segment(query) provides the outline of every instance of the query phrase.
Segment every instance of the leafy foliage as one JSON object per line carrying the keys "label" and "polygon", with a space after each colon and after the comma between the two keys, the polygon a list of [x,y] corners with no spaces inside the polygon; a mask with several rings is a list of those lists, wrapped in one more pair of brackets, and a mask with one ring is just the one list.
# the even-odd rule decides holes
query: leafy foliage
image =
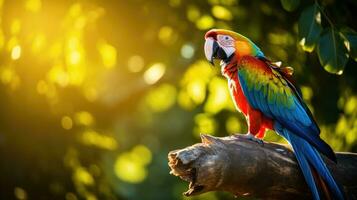
{"label": "leafy foliage", "polygon": [[299,36],[300,44],[302,47],[304,51],[311,52],[313,51],[315,47],[318,42],[320,35],[322,31],[321,20],[321,14],[319,10],[317,5],[315,4],[303,10],[299,19],[298,27],[299,29]]}
{"label": "leafy foliage", "polygon": [[324,66],[325,70],[331,73],[342,74],[344,67],[346,64],[348,59],[347,50],[340,35],[333,30],[335,29],[327,29],[320,39],[317,51],[320,61],[320,63]]}
{"label": "leafy foliage", "polygon": [[299,6],[300,2],[300,0],[281,0],[281,3],[284,9],[288,11],[293,11]]}
{"label": "leafy foliage", "polygon": [[343,33],[345,36],[348,42],[349,51],[350,53],[350,57],[354,59],[357,63],[357,34],[353,31],[350,30],[345,33]]}
{"label": "leafy foliage", "polygon": [[[355,55],[355,44],[354,38],[357,36],[355,32],[350,31],[348,37],[344,38],[341,38],[341,32],[337,29],[333,23],[326,14],[323,8],[316,2],[314,4],[304,9],[300,16],[299,23],[299,29],[300,45],[302,46],[303,50],[311,53],[314,49],[317,43],[319,44],[318,53],[320,62],[326,71],[336,74],[340,75],[342,74],[348,59],[348,53],[353,59]],[[330,26],[323,31],[321,12]],[[351,48],[348,49],[344,46],[348,46]]]}

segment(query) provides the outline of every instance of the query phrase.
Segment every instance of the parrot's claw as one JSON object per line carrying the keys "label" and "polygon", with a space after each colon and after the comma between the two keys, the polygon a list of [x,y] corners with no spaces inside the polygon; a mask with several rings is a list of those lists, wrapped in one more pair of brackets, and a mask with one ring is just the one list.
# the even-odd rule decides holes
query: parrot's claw
{"label": "parrot's claw", "polygon": [[253,134],[249,133],[245,134],[238,134],[232,135],[238,139],[240,138],[244,138],[258,143],[259,144],[264,146],[264,143],[262,139],[256,138]]}

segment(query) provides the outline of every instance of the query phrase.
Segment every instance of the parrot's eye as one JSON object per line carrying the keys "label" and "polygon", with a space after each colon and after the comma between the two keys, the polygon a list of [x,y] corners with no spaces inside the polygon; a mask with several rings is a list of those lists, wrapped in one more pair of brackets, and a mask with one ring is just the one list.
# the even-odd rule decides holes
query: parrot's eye
{"label": "parrot's eye", "polygon": [[223,46],[233,46],[234,40],[231,36],[227,35],[218,35],[217,38],[218,43],[219,43]]}

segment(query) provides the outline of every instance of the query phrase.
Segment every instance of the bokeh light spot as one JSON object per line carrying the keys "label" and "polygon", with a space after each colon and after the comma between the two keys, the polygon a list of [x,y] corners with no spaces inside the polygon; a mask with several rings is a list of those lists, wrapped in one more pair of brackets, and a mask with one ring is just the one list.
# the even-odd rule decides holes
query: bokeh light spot
{"label": "bokeh light spot", "polygon": [[19,42],[17,37],[13,36],[7,41],[7,50],[11,52],[15,46],[19,45]]}
{"label": "bokeh light spot", "polygon": [[356,96],[352,96],[354,97],[349,98],[346,103],[344,109],[345,113],[353,115],[356,115],[357,117],[356,113],[357,115],[357,98]]}
{"label": "bokeh light spot", "polygon": [[194,22],[198,20],[200,16],[200,10],[195,6],[189,6],[187,10],[187,18],[192,22]]}
{"label": "bokeh light spot", "polygon": [[184,44],[181,49],[181,56],[187,59],[189,59],[193,57],[195,51],[194,47],[190,44]]}
{"label": "bokeh light spot", "polygon": [[7,84],[11,82],[14,78],[16,76],[14,71],[13,70],[9,68],[6,68],[2,70],[1,73],[1,77],[0,75],[1,81],[5,84]]}
{"label": "bokeh light spot", "polygon": [[48,73],[48,79],[52,82],[56,83],[60,86],[62,87],[66,87],[69,84],[70,78],[67,72],[65,71],[64,70],[62,66],[55,66],[51,68],[51,69]]}
{"label": "bokeh light spot", "polygon": [[75,65],[79,63],[81,59],[81,55],[79,51],[74,50],[70,52],[69,55],[69,62],[71,65]]}
{"label": "bokeh light spot", "polygon": [[175,32],[174,32],[173,28],[172,28],[168,26],[165,26],[161,27],[158,33],[158,37],[159,39],[162,43],[167,45],[172,44],[175,42],[176,38],[177,37]]}
{"label": "bokeh light spot", "polygon": [[72,5],[69,9],[69,13],[71,17],[75,17],[79,16],[82,11],[82,7],[80,3],[76,3]]}
{"label": "bokeh light spot", "polygon": [[122,180],[131,183],[139,183],[143,181],[146,177],[147,176],[147,172],[145,168],[132,160],[126,156],[122,155],[117,160],[115,164],[115,172],[118,177]]}
{"label": "bokeh light spot", "polygon": [[157,81],[161,79],[165,72],[166,68],[166,66],[162,63],[156,63],[154,64],[146,70],[143,76],[146,83],[151,85],[152,84],[156,83]]}
{"label": "bokeh light spot", "polygon": [[98,49],[100,53],[102,60],[103,63],[105,67],[110,68],[114,67],[117,61],[117,51],[115,47],[103,41],[98,43]]}
{"label": "bokeh light spot", "polygon": [[95,102],[93,101],[97,100],[98,96],[98,92],[96,88],[91,87],[88,87],[84,88],[84,95],[87,100],[91,102]]}
{"label": "bokeh light spot", "polygon": [[128,60],[128,67],[129,71],[134,72],[140,72],[144,67],[144,59],[142,57],[138,55],[133,55],[135,56],[131,56]]}
{"label": "bokeh light spot", "polygon": [[134,147],[132,151],[123,153],[119,155],[114,165],[114,171],[118,178],[124,181],[131,183],[139,183],[143,181],[147,176],[147,171],[146,167],[151,161],[151,154],[150,150],[146,147],[142,145],[137,145],[139,146]]}
{"label": "bokeh light spot", "polygon": [[21,54],[21,46],[19,45],[15,45],[17,46],[14,46],[11,52],[11,58],[14,60],[16,60],[20,58]]}
{"label": "bokeh light spot", "polygon": [[116,149],[118,145],[116,140],[113,138],[109,136],[103,134],[99,134],[98,132],[92,130],[88,130],[83,133],[81,139],[82,143],[86,145],[89,145],[104,149],[109,150],[114,150]]}
{"label": "bokeh light spot", "polygon": [[81,167],[77,167],[74,174],[74,181],[78,183],[84,184],[85,185],[89,185],[89,186],[94,184],[94,178],[92,176],[85,168]]}
{"label": "bokeh light spot", "polygon": [[207,134],[215,134],[215,131],[217,127],[217,124],[213,117],[211,115],[204,113],[200,113],[202,114],[197,114],[194,119],[195,123],[194,132],[195,136],[200,136],[198,135],[202,133]]}
{"label": "bokeh light spot", "polygon": [[206,86],[204,81],[200,80],[193,80],[187,84],[187,91],[190,98],[197,104],[199,104],[203,102],[206,96]]}
{"label": "bokeh light spot", "polygon": [[176,91],[175,87],[169,84],[163,84],[158,87],[150,91],[146,97],[146,102],[150,109],[154,111],[155,112],[162,112],[167,110],[174,105],[176,98]]}
{"label": "bokeh light spot", "polygon": [[41,0],[27,0],[25,6],[26,9],[32,12],[38,12],[41,8],[42,4]]}
{"label": "bokeh light spot", "polygon": [[230,11],[226,8],[222,6],[221,6],[216,5],[212,7],[212,12],[213,16],[219,19],[226,20],[231,20],[233,17]]}
{"label": "bokeh light spot", "polygon": [[32,51],[36,53],[40,51],[44,47],[46,40],[45,36],[43,35],[45,34],[40,34],[42,33],[38,34],[34,37],[32,45]]}
{"label": "bokeh light spot", "polygon": [[23,200],[27,199],[27,193],[23,188],[19,187],[15,187],[14,192],[15,197],[20,200]]}
{"label": "bokeh light spot", "polygon": [[77,112],[75,115],[75,120],[77,124],[86,126],[90,126],[94,123],[94,119],[92,115],[91,114],[91,113],[84,111],[80,111],[82,112]]}
{"label": "bokeh light spot", "polygon": [[65,196],[65,199],[68,200],[77,200],[78,199],[76,195],[75,194],[71,192],[67,192]]}
{"label": "bokeh light spot", "polygon": [[152,159],[152,154],[151,152],[146,146],[142,145],[138,145],[134,147],[131,153],[132,156],[135,160],[143,165],[146,165],[150,163]]}
{"label": "bokeh light spot", "polygon": [[231,100],[230,101],[230,96],[227,85],[226,81],[222,79],[216,77],[214,78],[213,78],[209,85],[209,92],[210,90],[209,96],[205,105],[204,104],[204,109],[206,112],[213,113],[217,113],[226,108],[232,110],[234,110],[234,106]]}
{"label": "bokeh light spot", "polygon": [[226,129],[229,134],[238,133],[240,133],[242,130],[240,123],[240,122],[236,117],[232,116],[230,116],[226,121]]}
{"label": "bokeh light spot", "polygon": [[302,86],[301,89],[302,94],[304,99],[308,101],[311,100],[312,96],[313,96],[313,92],[311,88],[306,86]]}
{"label": "bokeh light spot", "polygon": [[37,87],[36,88],[38,93],[41,94],[46,94],[49,89],[48,85],[45,81],[41,80],[37,83]]}
{"label": "bokeh light spot", "polygon": [[213,27],[215,23],[214,19],[211,16],[207,15],[203,15],[203,16],[199,18],[196,22],[196,25],[198,29],[202,30],[206,30]]}
{"label": "bokeh light spot", "polygon": [[14,19],[11,24],[11,25],[10,29],[12,34],[14,35],[19,33],[21,29],[21,23],[19,19]]}
{"label": "bokeh light spot", "polygon": [[72,129],[73,123],[72,119],[68,116],[64,116],[63,118],[62,116],[61,123],[62,127],[66,130],[68,130]]}

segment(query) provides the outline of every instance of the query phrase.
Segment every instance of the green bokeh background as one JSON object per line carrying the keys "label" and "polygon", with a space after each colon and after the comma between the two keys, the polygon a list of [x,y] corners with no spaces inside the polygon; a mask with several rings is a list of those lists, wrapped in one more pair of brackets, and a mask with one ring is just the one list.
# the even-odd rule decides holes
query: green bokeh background
{"label": "green bokeh background", "polygon": [[[357,63],[350,58],[343,74],[339,76],[327,73],[321,66],[316,53],[305,53],[299,45],[297,30],[297,22],[302,9],[314,2],[304,2],[293,12],[286,12],[279,1],[210,0],[206,1],[174,0],[165,1],[161,0],[106,1],[92,0],[81,1],[63,0],[53,1],[37,0],[0,0],[0,192],[0,199],[89,199],[187,199],[182,195],[188,184],[169,174],[167,155],[169,151],[187,146],[200,141],[198,133],[206,133],[218,136],[247,132],[244,118],[236,112],[229,96],[226,80],[221,77],[219,68],[210,66],[204,58],[203,52],[204,34],[210,28],[223,28],[235,30],[254,40],[272,60],[294,67],[296,80],[301,87],[304,98],[320,125],[322,137],[337,151],[357,151]],[[356,28],[352,13],[356,8],[356,2],[326,0],[321,3],[328,9],[334,22]],[[191,199],[235,199],[232,195],[224,193],[209,193]],[[284,142],[274,132],[268,132],[267,140]]]}

